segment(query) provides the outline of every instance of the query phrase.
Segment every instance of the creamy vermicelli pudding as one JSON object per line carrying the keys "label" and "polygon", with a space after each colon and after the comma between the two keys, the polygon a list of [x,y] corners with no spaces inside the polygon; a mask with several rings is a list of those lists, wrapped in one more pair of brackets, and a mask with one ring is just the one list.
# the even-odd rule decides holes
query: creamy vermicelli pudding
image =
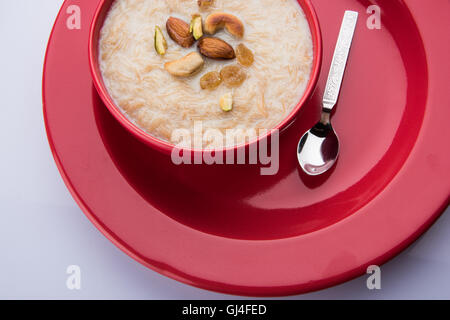
{"label": "creamy vermicelli pudding", "polygon": [[[310,76],[313,60],[313,47],[310,29],[304,13],[296,0],[216,0],[212,1],[184,0],[115,0],[102,27],[99,46],[100,69],[109,94],[130,120],[154,137],[174,143],[172,135],[175,129],[186,129],[192,132],[195,123],[201,122],[204,131],[216,129],[225,134],[228,129],[240,129],[258,133],[260,129],[271,129],[281,122],[293,109],[304,93]],[[211,141],[203,140],[203,147],[211,147]]]}

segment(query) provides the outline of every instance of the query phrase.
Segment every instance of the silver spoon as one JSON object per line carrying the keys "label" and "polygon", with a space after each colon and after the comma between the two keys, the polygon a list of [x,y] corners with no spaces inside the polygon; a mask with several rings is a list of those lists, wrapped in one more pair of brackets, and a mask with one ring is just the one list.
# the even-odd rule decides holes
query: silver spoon
{"label": "silver spoon", "polygon": [[339,140],[330,122],[330,116],[334,107],[337,102],[345,70],[350,49],[358,17],[358,13],[353,11],[346,11],[343,20],[332,62],[323,99],[323,106],[321,120],[310,130],[303,135],[298,145],[297,155],[300,166],[308,175],[314,176],[322,174],[329,170],[335,163],[339,154]]}

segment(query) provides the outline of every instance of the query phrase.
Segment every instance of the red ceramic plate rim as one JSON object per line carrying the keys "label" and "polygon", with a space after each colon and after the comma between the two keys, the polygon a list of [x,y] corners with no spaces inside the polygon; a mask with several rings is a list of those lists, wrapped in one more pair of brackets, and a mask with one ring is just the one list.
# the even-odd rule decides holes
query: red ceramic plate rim
{"label": "red ceramic plate rim", "polygon": [[[99,71],[97,57],[97,43],[96,39],[98,34],[99,26],[98,24],[101,19],[104,5],[109,0],[101,0],[97,7],[90,27],[88,51],[89,51],[89,64],[94,84],[101,98],[105,105],[111,113],[119,122],[123,126],[136,137],[151,147],[168,154],[176,147],[172,144],[159,139],[152,136],[137,126],[124,115],[116,105],[105,87]],[[317,15],[313,6],[309,0],[298,0],[302,7],[308,20],[309,26],[312,34],[314,59],[310,78],[304,94],[299,102],[287,117],[276,126],[273,130],[282,130],[290,124],[295,118],[299,112],[302,106],[306,103],[313,93],[319,78],[322,62],[323,48],[321,30]],[[249,145],[257,142],[262,139],[269,138],[273,131],[270,131],[266,134],[262,135],[255,140],[247,143],[223,149],[225,151],[240,148],[245,148]],[[204,150],[186,149],[192,151],[201,152]]]}
{"label": "red ceramic plate rim", "polygon": [[[437,42],[436,29],[447,31],[450,23],[437,22],[426,14],[441,12],[443,6],[449,8],[448,2],[442,1],[424,3],[416,0],[405,3],[415,20],[423,38],[429,72],[429,91],[423,124],[414,147],[403,167],[387,187],[373,200],[353,215],[331,226],[309,234],[287,239],[260,241],[237,240],[210,235],[194,230],[169,219],[154,220],[157,227],[168,231],[148,235],[151,239],[165,244],[166,248],[183,242],[190,243],[184,252],[170,252],[155,245],[152,249],[156,252],[154,257],[143,257],[128,244],[124,243],[102,224],[79,195],[57,154],[46,114],[45,89],[43,93],[45,122],[49,141],[56,163],[67,186],[75,199],[92,223],[111,241],[134,259],[152,269],[172,278],[201,288],[227,293],[252,296],[276,296],[302,293],[329,287],[365,273],[367,266],[373,264],[380,265],[394,256],[422,234],[436,219],[449,202],[450,180],[450,150],[441,144],[450,139],[450,128],[446,120],[450,117],[450,94],[447,89],[447,75],[441,70],[448,70],[449,65],[446,54],[450,51],[450,44],[444,41]],[[315,261],[323,255],[330,256],[329,267],[317,271],[315,263],[305,265],[304,261]],[[273,265],[278,265],[276,276],[269,285],[260,286],[257,281],[262,277],[274,275]],[[224,270],[219,277],[211,269],[219,266]],[[249,266],[243,270],[238,265],[244,261]],[[185,272],[185,264],[189,261],[190,272]],[[47,58],[44,68],[44,88],[47,63]],[[301,272],[295,266],[303,265]],[[278,267],[281,260],[284,267]],[[165,254],[167,259],[161,259]],[[180,254],[183,259],[177,259]],[[254,265],[255,272],[251,271]]]}

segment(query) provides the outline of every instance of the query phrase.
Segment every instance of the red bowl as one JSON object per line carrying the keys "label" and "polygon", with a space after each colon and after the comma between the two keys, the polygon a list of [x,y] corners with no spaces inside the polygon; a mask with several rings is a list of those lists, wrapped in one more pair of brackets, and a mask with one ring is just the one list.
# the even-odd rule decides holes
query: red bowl
{"label": "red bowl", "polygon": [[[134,124],[126,117],[110,96],[103,81],[99,66],[98,57],[98,46],[101,29],[108,12],[111,6],[115,0],[101,0],[97,8],[91,25],[89,37],[89,64],[94,84],[102,100],[108,109],[119,122],[123,126],[136,137],[149,146],[166,154],[170,154],[175,145],[163,140],[156,138]],[[304,12],[309,24],[312,36],[313,46],[313,64],[310,79],[304,94],[296,106],[286,118],[273,129],[281,131],[294,121],[296,116],[301,108],[306,103],[313,93],[319,77],[322,61],[322,37],[318,19],[314,7],[309,0],[298,0],[298,1]],[[249,144],[256,143],[260,140],[266,138],[270,138],[271,133],[270,130],[267,134],[259,136],[256,140],[243,144],[224,149],[224,151],[240,148],[246,148]],[[189,151],[202,152],[204,150],[197,150],[193,149]]]}

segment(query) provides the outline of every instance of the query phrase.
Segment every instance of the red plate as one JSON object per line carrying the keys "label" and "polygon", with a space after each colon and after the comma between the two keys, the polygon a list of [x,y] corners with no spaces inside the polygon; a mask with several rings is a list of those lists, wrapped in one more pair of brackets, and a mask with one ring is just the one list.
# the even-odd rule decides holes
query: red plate
{"label": "red plate", "polygon": [[[382,10],[382,30],[369,30],[366,26],[366,9],[372,2],[364,0],[313,0],[322,26],[324,45],[324,67],[316,93],[297,120],[281,135],[280,170],[276,176],[261,177],[256,166],[174,166],[168,157],[150,149],[134,138],[116,122],[101,102],[93,86],[89,70],[87,45],[90,21],[99,1],[71,1],[65,2],[57,20],[49,43],[44,72],[44,112],[48,136],[56,162],[69,189],[89,219],[114,243],[137,261],[165,275],[198,287],[229,293],[256,296],[270,296],[300,293],[331,286],[362,274],[370,264],[381,264],[402,250],[428,228],[448,204],[450,191],[450,129],[448,125],[450,98],[448,86],[450,44],[447,40],[450,23],[444,13],[450,12],[450,3],[446,0],[376,1]],[[342,142],[341,157],[333,171],[320,178],[305,177],[299,169],[295,151],[300,134],[317,120],[322,92],[344,9],[359,10],[360,18],[339,103],[333,122]],[[70,30],[66,27],[67,7],[73,4],[81,6],[82,30]]]}

